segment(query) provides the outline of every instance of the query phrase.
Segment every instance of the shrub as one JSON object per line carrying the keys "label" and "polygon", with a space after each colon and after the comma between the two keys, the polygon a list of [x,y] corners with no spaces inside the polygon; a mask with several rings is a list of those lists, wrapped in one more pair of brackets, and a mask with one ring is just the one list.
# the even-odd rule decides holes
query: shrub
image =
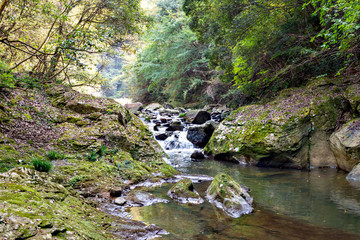
{"label": "shrub", "polygon": [[95,162],[99,156],[96,152],[92,150],[93,151],[89,152],[91,153],[86,156],[89,161],[91,162]]}
{"label": "shrub", "polygon": [[102,157],[106,155],[106,146],[104,145],[102,145],[98,152],[97,152],[100,157]]}
{"label": "shrub", "polygon": [[52,167],[52,163],[48,161],[36,158],[33,158],[32,163],[32,164],[35,168],[35,170],[42,172],[48,172],[50,171]]}
{"label": "shrub", "polygon": [[48,151],[46,154],[47,158],[50,160],[60,160],[65,158],[65,155],[62,153],[58,152],[54,150],[50,150],[52,151]]}
{"label": "shrub", "polygon": [[87,178],[87,177],[86,175],[82,175],[80,176],[76,176],[70,179],[69,181],[69,185],[72,187],[79,182],[80,182]]}
{"label": "shrub", "polygon": [[179,116],[180,118],[184,118],[186,115],[186,113],[180,113]]}

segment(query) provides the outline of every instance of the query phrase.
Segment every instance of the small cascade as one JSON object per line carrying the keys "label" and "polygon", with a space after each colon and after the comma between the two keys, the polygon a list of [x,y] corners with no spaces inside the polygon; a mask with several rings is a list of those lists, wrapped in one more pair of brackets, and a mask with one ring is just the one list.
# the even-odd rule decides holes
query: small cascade
{"label": "small cascade", "polygon": [[145,117],[141,118],[153,133],[155,137],[160,145],[164,150],[169,157],[165,161],[169,164],[181,170],[181,168],[187,167],[192,160],[190,156],[196,150],[202,150],[197,148],[187,139],[187,135],[188,129],[191,125],[186,123],[183,118],[179,118],[179,114],[163,114],[156,111],[146,113],[151,117],[145,121]]}
{"label": "small cascade", "polygon": [[188,141],[186,137],[187,133],[186,129],[185,131],[177,131],[175,132],[169,137],[165,140],[163,141],[159,141],[160,145],[164,148],[163,149],[167,151],[177,149],[175,150],[183,149],[190,150],[194,150],[194,148],[193,144],[189,141]]}

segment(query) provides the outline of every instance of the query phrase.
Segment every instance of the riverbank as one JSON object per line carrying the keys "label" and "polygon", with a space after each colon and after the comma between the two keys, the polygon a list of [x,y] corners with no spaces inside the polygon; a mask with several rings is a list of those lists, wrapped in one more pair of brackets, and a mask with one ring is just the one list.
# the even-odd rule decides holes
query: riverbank
{"label": "riverbank", "polygon": [[[0,112],[0,170],[0,197],[2,206],[0,212],[0,236],[9,239],[41,238],[88,239],[109,239],[128,238],[133,239],[150,238],[164,233],[160,228],[100,211],[103,203],[113,203],[112,195],[120,194],[133,185],[144,180],[155,181],[171,177],[177,172],[162,159],[164,153],[149,131],[138,118],[113,100],[81,94],[64,86],[55,84],[32,89],[1,89]],[[51,169],[38,167],[52,165]]]}

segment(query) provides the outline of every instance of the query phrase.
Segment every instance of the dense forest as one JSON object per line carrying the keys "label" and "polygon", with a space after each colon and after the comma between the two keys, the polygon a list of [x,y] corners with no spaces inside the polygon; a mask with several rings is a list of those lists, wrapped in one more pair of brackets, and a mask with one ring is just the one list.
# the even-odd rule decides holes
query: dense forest
{"label": "dense forest", "polygon": [[273,95],[286,88],[304,85],[311,79],[319,77],[352,74],[359,62],[359,1],[240,1],[236,0],[226,1],[187,1],[161,1],[157,3],[160,10],[151,28],[146,31],[144,38],[144,44],[131,71],[136,96],[139,100],[147,102],[156,101],[168,101],[176,104],[213,102],[237,106],[250,101],[256,101]]}
{"label": "dense forest", "polygon": [[[311,79],[326,76],[344,76],[358,71],[360,5],[358,1],[322,1],[318,0],[300,1],[269,1],[265,0],[243,1],[234,0],[226,1],[210,0],[206,1],[174,0],[144,1],[143,3],[153,6],[151,11],[142,8],[138,0],[124,1],[98,1],[94,0],[74,1],[3,0],[0,7],[1,21],[1,87],[12,87],[16,85],[31,86],[48,81],[58,81],[71,86],[92,85],[102,85],[105,92],[109,95],[116,95],[116,91],[121,88],[123,94],[143,102],[164,101],[177,105],[199,106],[208,103],[219,103],[235,106],[273,96],[283,89],[306,84]],[[115,61],[108,61],[112,53],[118,58],[130,53],[135,54],[136,59],[131,61]],[[109,62],[113,69],[120,68],[111,75],[105,71]],[[118,89],[109,91],[106,86],[113,86]]]}

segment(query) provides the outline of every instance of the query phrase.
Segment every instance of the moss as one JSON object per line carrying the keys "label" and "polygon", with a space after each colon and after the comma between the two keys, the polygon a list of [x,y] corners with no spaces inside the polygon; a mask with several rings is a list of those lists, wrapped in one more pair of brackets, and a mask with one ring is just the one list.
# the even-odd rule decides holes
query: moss
{"label": "moss", "polygon": [[352,106],[353,111],[357,112],[358,114],[360,113],[359,108],[360,110],[360,85],[358,84],[353,84],[346,89],[345,94],[346,99],[350,102],[351,108]]}
{"label": "moss", "polygon": [[191,180],[189,179],[182,179],[172,187],[171,188],[169,191],[170,193],[175,195],[175,197],[186,198],[199,198],[199,195],[193,191],[194,189],[194,187]]}

